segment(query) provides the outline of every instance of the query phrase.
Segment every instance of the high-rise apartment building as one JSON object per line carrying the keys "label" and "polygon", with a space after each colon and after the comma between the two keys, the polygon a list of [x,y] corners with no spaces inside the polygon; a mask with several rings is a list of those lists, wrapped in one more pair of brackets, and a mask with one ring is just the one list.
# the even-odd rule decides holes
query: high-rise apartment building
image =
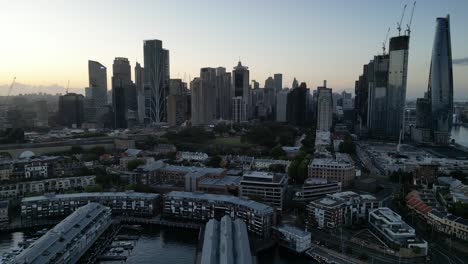
{"label": "high-rise apartment building", "polygon": [[226,68],[222,67],[218,67],[216,70],[216,85],[215,83],[216,91],[216,119],[230,120],[231,116],[231,106],[232,96],[231,81],[232,77],[230,72],[226,72]]}
{"label": "high-rise apartment building", "polygon": [[275,90],[277,92],[281,91],[283,89],[282,85],[283,77],[281,73],[276,73],[278,74],[274,74]]}
{"label": "high-rise apartment building", "polygon": [[[106,67],[100,63],[96,61],[89,60],[88,63],[89,88],[89,93],[90,97],[93,101],[94,106],[99,107],[107,105],[107,76]],[[86,97],[88,98],[88,93]]]}
{"label": "high-rise apartment building", "polygon": [[387,115],[387,102],[388,80],[389,55],[377,55],[367,66],[367,78],[366,78],[368,90],[368,101],[367,105],[368,109],[367,118],[367,123],[369,130],[370,137],[377,137],[384,138],[386,137]]}
{"label": "high-rise apartment building", "polygon": [[330,131],[332,126],[333,116],[333,102],[332,89],[326,87],[326,81],[324,81],[324,86],[317,89],[318,93],[317,98],[317,124],[316,129],[320,131]]}
{"label": "high-rise apartment building", "polygon": [[157,123],[166,122],[167,118],[167,96],[169,92],[169,81],[170,77],[169,68],[169,51],[162,48],[162,41],[158,40],[146,40],[144,43],[144,75],[145,105],[145,123]]}
{"label": "high-rise apartment building", "polygon": [[189,92],[187,88],[187,84],[180,79],[170,79],[170,93],[167,100],[168,108],[168,123],[172,126],[178,126],[190,119],[190,111],[191,113],[190,106],[191,108],[190,100],[190,96]]}

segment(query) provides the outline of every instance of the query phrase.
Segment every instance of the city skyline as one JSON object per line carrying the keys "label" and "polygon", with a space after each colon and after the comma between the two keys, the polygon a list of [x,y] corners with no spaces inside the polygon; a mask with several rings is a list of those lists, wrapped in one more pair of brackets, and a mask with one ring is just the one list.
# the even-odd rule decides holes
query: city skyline
{"label": "city skyline", "polygon": [[[13,77],[17,76],[17,82],[24,85],[49,87],[55,85],[66,87],[69,80],[71,89],[83,89],[88,86],[87,65],[88,60],[98,61],[109,69],[115,57],[127,57],[133,69],[136,62],[143,63],[143,41],[149,39],[161,39],[171,54],[171,78],[180,78],[189,83],[203,67],[234,67],[239,59],[251,70],[251,78],[263,84],[264,80],[276,73],[283,73],[283,87],[290,87],[294,77],[313,88],[319,86],[323,79],[327,79],[336,92],[353,90],[355,78],[361,70],[361,65],[380,52],[387,28],[391,28],[390,37],[397,35],[396,25],[404,5],[408,5],[403,23],[405,29],[413,1],[397,1],[385,4],[363,1],[357,4],[340,1],[296,1],[292,2],[262,1],[232,7],[224,3],[208,1],[201,3],[186,3],[181,6],[182,0],[169,3],[140,1],[136,4],[126,1],[94,3],[90,2],[45,4],[40,1],[19,1],[12,4],[8,12],[0,16],[1,22],[21,21],[7,28],[6,34],[13,40],[6,43],[4,62],[0,68],[0,94],[5,94]],[[468,98],[468,78],[465,73],[468,50],[465,44],[468,38],[461,27],[468,22],[462,11],[468,7],[468,3],[460,1],[441,3],[431,1],[417,6],[413,20],[408,71],[407,99],[414,99],[427,90],[427,75],[429,71],[434,30],[436,17],[444,17],[450,13],[452,22],[452,46],[454,66],[454,98]],[[77,13],[88,11],[87,19],[74,19]],[[32,48],[28,41],[31,37],[40,39]],[[212,25],[212,31],[204,30],[203,25]],[[350,16],[359,16],[362,20],[358,21],[352,20]],[[118,15],[125,11],[129,14],[123,18]],[[120,30],[108,31],[113,25]],[[13,94],[21,93],[21,90],[13,89]],[[111,5],[113,12],[104,12]],[[108,74],[108,87],[112,83]],[[32,32],[27,36],[20,32]],[[384,7],[385,12],[377,14]]]}

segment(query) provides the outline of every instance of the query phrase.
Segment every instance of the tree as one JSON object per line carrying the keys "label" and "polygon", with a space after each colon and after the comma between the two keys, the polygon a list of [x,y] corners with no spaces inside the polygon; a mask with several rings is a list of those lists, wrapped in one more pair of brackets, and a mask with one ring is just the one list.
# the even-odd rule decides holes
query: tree
{"label": "tree", "polygon": [[145,163],[145,161],[141,159],[134,159],[136,160],[132,160],[127,163],[127,169],[128,171],[132,171],[138,167],[138,166],[146,164]]}
{"label": "tree", "polygon": [[286,152],[284,151],[280,145],[279,145],[275,146],[275,147],[271,149],[270,154],[273,158],[278,159],[283,156],[286,156]]}
{"label": "tree", "polygon": [[339,151],[343,153],[351,154],[355,154],[356,148],[356,147],[351,137],[350,136],[346,136],[344,140],[339,146]]}
{"label": "tree", "polygon": [[213,167],[219,167],[221,163],[222,159],[219,155],[215,155],[217,156],[213,156],[206,162],[206,166]]}
{"label": "tree", "polygon": [[300,161],[296,160],[293,160],[290,164],[288,168],[288,175],[292,182],[296,184],[296,183],[298,176],[298,168],[300,164]]}
{"label": "tree", "polygon": [[84,152],[83,148],[80,146],[72,146],[70,150],[71,153],[74,154],[80,154]]}
{"label": "tree", "polygon": [[450,212],[454,215],[467,219],[468,217],[468,204],[457,201],[459,202],[454,203],[450,208]]}
{"label": "tree", "polygon": [[298,167],[297,172],[296,184],[303,184],[308,175],[308,166],[310,161],[306,156],[300,163]]}
{"label": "tree", "polygon": [[353,251],[351,247],[349,246],[348,245],[345,249],[345,253],[348,255],[352,255]]}
{"label": "tree", "polygon": [[85,187],[85,192],[101,192],[103,191],[103,187],[101,185],[97,184],[93,185],[92,185]]}
{"label": "tree", "polygon": [[271,164],[269,167],[269,169],[271,172],[282,173],[286,172],[286,166],[282,164]]}

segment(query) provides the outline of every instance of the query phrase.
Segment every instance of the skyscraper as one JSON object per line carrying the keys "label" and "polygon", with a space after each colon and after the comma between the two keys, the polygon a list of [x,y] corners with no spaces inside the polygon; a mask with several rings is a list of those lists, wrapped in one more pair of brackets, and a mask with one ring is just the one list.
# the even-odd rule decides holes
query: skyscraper
{"label": "skyscraper", "polygon": [[287,120],[287,101],[289,90],[290,89],[283,89],[277,93],[276,108],[276,121],[279,122],[286,122]]}
{"label": "skyscraper", "polygon": [[216,116],[217,119],[230,120],[231,104],[232,93],[231,84],[231,73],[227,72],[224,67],[217,67],[216,70]]}
{"label": "skyscraper", "polygon": [[114,59],[113,67],[112,86],[113,96],[112,105],[113,103],[114,119],[114,128],[127,128],[128,110],[136,111],[136,91],[134,86],[131,80],[131,68],[129,62],[127,58],[118,57]]}
{"label": "skyscraper", "polygon": [[437,18],[436,23],[436,29],[432,53],[432,57],[430,71],[428,89],[428,93],[430,97],[432,113],[432,125],[434,140],[435,143],[440,144],[448,144],[450,139],[450,135],[452,127],[453,105],[453,81],[452,60],[451,47],[450,24],[450,18],[448,14],[446,18]]}
{"label": "skyscraper", "polygon": [[69,127],[77,128],[80,127],[83,121],[83,102],[84,98],[82,94],[68,93],[59,97],[59,101],[58,118],[59,124]]}
{"label": "skyscraper", "polygon": [[[248,105],[250,101],[249,94],[250,96],[249,85],[249,72],[248,67],[242,66],[241,62],[239,61],[237,66],[233,70],[232,74],[233,82],[232,80],[234,92],[233,104],[236,104],[236,107],[233,107],[233,111],[245,111],[245,113],[232,113],[232,115],[236,117],[234,120],[238,120],[238,122],[246,121],[250,116],[250,110]],[[242,98],[241,102],[239,102],[239,98]],[[239,105],[240,103],[245,105]]]}
{"label": "skyscraper", "polygon": [[324,81],[324,86],[317,89],[318,93],[317,98],[317,124],[316,129],[322,131],[330,131],[332,126],[333,114],[333,100],[332,89],[326,87],[326,81]]}
{"label": "skyscraper", "polygon": [[367,105],[368,109],[367,118],[367,123],[369,130],[369,136],[376,138],[386,138],[387,116],[387,103],[388,79],[389,55],[378,55],[364,68],[367,69],[366,77],[367,84],[364,85],[368,87],[368,101]]}
{"label": "skyscraper", "polygon": [[293,125],[301,126],[305,125],[307,121],[308,103],[308,94],[310,94],[310,90],[307,87],[306,83],[302,83],[299,87],[293,89],[288,93],[287,98],[287,107],[286,112],[287,122]]}
{"label": "skyscraper", "polygon": [[200,77],[196,77],[190,84],[191,96],[191,114],[192,125],[196,126],[201,125],[208,125],[213,123],[214,107],[212,100],[214,96],[214,88],[209,81],[210,80],[205,80]]}
{"label": "skyscraper", "polygon": [[275,90],[277,92],[281,91],[283,87],[282,86],[282,81],[283,77],[281,73],[276,73],[278,74],[274,74]]}
{"label": "skyscraper", "polygon": [[106,67],[100,63],[96,61],[89,60],[88,63],[89,87],[89,92],[86,97],[90,96],[93,101],[95,107],[98,107],[107,105],[107,78]]}
{"label": "skyscraper", "polygon": [[167,96],[169,92],[169,51],[162,48],[162,41],[158,40],[146,40],[144,43],[144,75],[145,83],[144,81],[145,97],[145,119],[147,123],[156,123],[165,122],[167,119]]}
{"label": "skyscraper", "polygon": [[385,132],[386,132],[386,137],[394,139],[398,139],[404,127],[404,111],[406,100],[406,88],[408,64],[408,59],[409,43],[410,37],[407,35],[390,38],[389,55],[388,84],[387,95],[387,120]]}
{"label": "skyscraper", "polygon": [[144,123],[145,115],[145,105],[144,84],[144,69],[137,61],[136,63],[134,77],[135,78],[135,82],[137,97],[138,119],[140,124]]}
{"label": "skyscraper", "polygon": [[172,126],[179,126],[184,122],[190,119],[190,96],[187,88],[187,84],[180,79],[170,79],[170,93],[168,97],[168,123]]}

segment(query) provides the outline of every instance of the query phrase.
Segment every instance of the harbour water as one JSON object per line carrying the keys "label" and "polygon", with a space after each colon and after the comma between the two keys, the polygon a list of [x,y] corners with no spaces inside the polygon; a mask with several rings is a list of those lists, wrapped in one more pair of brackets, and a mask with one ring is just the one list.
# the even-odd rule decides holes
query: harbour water
{"label": "harbour water", "polygon": [[453,126],[451,134],[451,138],[455,140],[455,142],[463,146],[468,148],[468,127],[459,125],[455,126]]}

